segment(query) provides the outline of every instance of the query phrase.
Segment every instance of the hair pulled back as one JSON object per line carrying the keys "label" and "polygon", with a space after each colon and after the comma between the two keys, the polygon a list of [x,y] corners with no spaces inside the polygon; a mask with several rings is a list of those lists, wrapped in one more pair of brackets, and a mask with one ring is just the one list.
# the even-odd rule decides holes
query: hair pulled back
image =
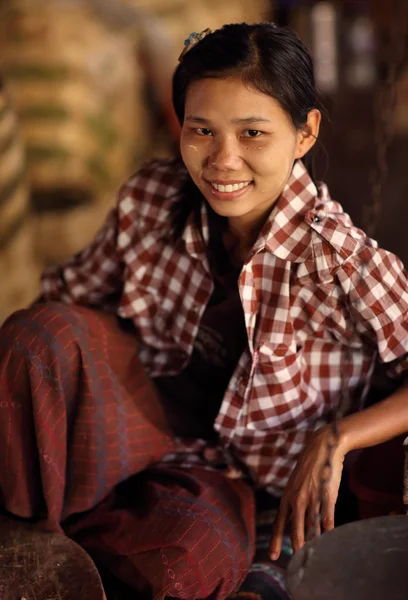
{"label": "hair pulled back", "polygon": [[245,23],[227,25],[209,34],[184,55],[173,76],[173,105],[179,121],[183,123],[186,97],[189,86],[195,81],[207,78],[221,78],[233,75],[240,77],[244,83],[276,99],[291,118],[293,124],[297,130],[305,125],[309,111],[314,108],[319,108],[311,57],[306,47],[294,31],[267,22],[250,25]]}

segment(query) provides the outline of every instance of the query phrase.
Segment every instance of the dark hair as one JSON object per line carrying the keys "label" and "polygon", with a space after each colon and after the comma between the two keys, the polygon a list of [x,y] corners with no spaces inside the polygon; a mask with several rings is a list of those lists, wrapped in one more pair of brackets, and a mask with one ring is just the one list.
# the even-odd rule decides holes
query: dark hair
{"label": "dark hair", "polygon": [[[290,117],[295,128],[299,129],[306,125],[308,112],[314,108],[321,108],[315,84],[312,59],[306,47],[294,31],[290,29],[279,27],[269,21],[251,25],[244,23],[227,25],[209,34],[184,55],[173,76],[173,105],[179,121],[183,124],[186,97],[189,86],[194,82],[206,78],[221,78],[231,75],[238,75],[243,82],[272,97],[277,100]],[[181,202],[174,215],[174,229],[176,236],[180,234],[190,213],[198,203],[202,203],[202,196],[189,180],[181,195],[190,197]],[[307,166],[313,177],[313,164],[306,157]]]}

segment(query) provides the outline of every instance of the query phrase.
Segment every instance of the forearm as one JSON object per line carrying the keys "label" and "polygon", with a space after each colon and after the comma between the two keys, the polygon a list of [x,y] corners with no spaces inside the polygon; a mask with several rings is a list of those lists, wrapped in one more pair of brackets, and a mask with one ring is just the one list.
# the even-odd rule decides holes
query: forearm
{"label": "forearm", "polygon": [[408,433],[408,385],[404,385],[388,398],[375,405],[356,413],[343,418],[339,423],[340,445],[346,453],[350,451],[380,444],[401,434]]}

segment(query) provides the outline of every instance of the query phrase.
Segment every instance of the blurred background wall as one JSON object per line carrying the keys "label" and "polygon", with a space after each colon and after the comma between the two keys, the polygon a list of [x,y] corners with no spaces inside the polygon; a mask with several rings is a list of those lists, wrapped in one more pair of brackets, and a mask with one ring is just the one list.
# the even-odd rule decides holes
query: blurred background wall
{"label": "blurred background wall", "polygon": [[333,197],[341,202],[357,224],[367,226],[383,246],[396,252],[408,263],[408,246],[405,242],[408,213],[405,204],[408,188],[405,164],[408,157],[408,121],[407,10],[403,10],[408,0],[345,0],[341,1],[277,0],[0,0],[0,233],[0,322],[11,312],[31,302],[38,293],[39,276],[44,267],[67,258],[90,241],[101,224],[123,181],[151,156],[172,156],[177,148],[179,129],[171,107],[170,88],[171,76],[186,37],[193,31],[220,27],[223,23],[269,19],[296,29],[312,51],[316,66],[316,76],[327,113],[316,157],[316,177],[329,183]]}

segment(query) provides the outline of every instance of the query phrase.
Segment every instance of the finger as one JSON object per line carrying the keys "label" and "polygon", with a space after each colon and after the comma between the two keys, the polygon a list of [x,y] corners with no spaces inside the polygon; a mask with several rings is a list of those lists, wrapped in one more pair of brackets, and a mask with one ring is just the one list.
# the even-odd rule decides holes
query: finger
{"label": "finger", "polygon": [[313,539],[321,534],[321,503],[317,501],[307,510],[307,517],[306,521],[307,527],[307,533],[306,540]]}
{"label": "finger", "polygon": [[311,500],[309,505],[307,509],[307,534],[306,539],[308,540],[318,536],[321,532],[321,511],[322,501],[319,493],[315,489],[311,495]]}
{"label": "finger", "polygon": [[292,513],[291,536],[291,540],[294,552],[296,552],[304,545],[305,539],[305,527],[306,507],[305,503],[299,503],[294,509]]}
{"label": "finger", "polygon": [[286,502],[282,500],[277,514],[274,521],[272,530],[272,534],[270,543],[269,548],[269,553],[271,560],[276,560],[279,558],[281,551],[286,524],[287,524],[289,516],[289,506]]}
{"label": "finger", "polygon": [[322,517],[321,524],[323,531],[328,531],[334,528],[335,524],[335,518],[334,520],[335,510],[335,500],[331,494],[325,493],[322,506]]}

